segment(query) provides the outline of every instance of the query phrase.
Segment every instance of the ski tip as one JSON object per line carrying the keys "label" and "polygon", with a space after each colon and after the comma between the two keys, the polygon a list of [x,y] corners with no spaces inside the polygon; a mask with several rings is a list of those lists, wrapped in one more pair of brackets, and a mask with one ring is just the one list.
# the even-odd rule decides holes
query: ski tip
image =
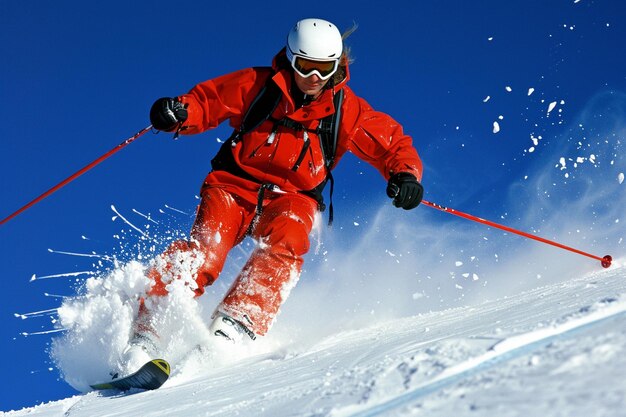
{"label": "ski tip", "polygon": [[610,255],[606,255],[602,258],[601,263],[601,265],[605,268],[609,268],[611,265],[612,261],[612,257]]}
{"label": "ski tip", "polygon": [[168,376],[170,375],[170,365],[166,360],[162,359],[156,359],[151,361],[154,365],[155,365],[160,369]]}
{"label": "ski tip", "polygon": [[93,390],[104,390],[115,389],[123,391],[127,391],[134,388],[145,390],[153,390],[159,388],[166,382],[170,375],[170,365],[165,359],[154,359],[145,364],[135,372],[127,376],[120,378],[115,378],[107,382],[90,385]]}

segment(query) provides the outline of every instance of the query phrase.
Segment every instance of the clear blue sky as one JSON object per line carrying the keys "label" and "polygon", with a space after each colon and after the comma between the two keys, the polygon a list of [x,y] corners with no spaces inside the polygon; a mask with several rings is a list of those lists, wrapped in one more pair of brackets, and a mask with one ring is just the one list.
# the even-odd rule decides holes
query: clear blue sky
{"label": "clear blue sky", "polygon": [[[623,127],[625,76],[626,5],[620,0],[535,0],[335,2],[305,2],[109,1],[105,2],[36,0],[0,3],[0,218],[3,218],[149,124],[147,113],[155,98],[184,93],[196,83],[246,66],[269,65],[296,19],[322,16],[344,29],[356,22],[360,27],[348,40],[355,57],[350,86],[376,108],[393,115],[413,138],[425,164],[424,184],[427,199],[489,218],[506,218],[513,227],[536,193],[524,191],[524,182],[546,167],[555,171],[560,157],[587,140],[601,143],[612,123]],[[29,282],[31,275],[45,276],[92,269],[93,259],[50,253],[48,249],[80,253],[117,253],[121,223],[112,221],[112,203],[122,212],[156,213],[166,205],[193,214],[198,190],[218,145],[216,138],[226,138],[231,129],[225,126],[201,135],[172,141],[170,135],[150,133],[60,191],[0,227],[0,346],[8,388],[0,391],[2,411],[74,395],[51,365],[46,351],[51,335],[20,336],[24,333],[54,329],[49,317],[20,320],[13,315],[58,307],[60,300],[43,294],[74,295],[74,280],[65,278]],[[347,157],[337,172],[336,217],[339,228],[350,225],[363,207],[387,204],[383,180],[371,167]],[[626,171],[615,145],[605,153],[603,177],[598,183],[616,183],[617,173]],[[173,216],[182,231],[190,226],[191,216]],[[601,113],[588,115],[598,97],[610,97],[597,105]],[[590,117],[582,135],[578,118]],[[499,122],[500,132],[493,134],[493,122]],[[548,114],[549,103],[557,101],[556,107]],[[563,193],[568,202],[577,194]],[[534,146],[531,136],[542,138]]]}

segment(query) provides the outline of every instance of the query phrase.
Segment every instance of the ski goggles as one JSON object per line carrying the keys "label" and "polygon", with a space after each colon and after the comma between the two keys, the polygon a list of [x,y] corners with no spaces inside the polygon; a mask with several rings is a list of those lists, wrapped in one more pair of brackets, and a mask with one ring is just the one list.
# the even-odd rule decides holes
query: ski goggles
{"label": "ski goggles", "polygon": [[307,59],[296,55],[292,55],[291,64],[294,70],[300,75],[306,79],[315,73],[321,80],[327,80],[337,71],[339,63],[338,59],[330,61],[318,61]]}

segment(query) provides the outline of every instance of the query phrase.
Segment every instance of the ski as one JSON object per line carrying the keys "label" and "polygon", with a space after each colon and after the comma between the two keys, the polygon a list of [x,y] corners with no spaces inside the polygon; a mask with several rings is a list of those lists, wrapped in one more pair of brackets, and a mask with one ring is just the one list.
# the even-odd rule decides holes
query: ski
{"label": "ski", "polygon": [[162,359],[155,359],[145,364],[137,371],[132,374],[122,378],[112,380],[108,382],[90,385],[94,390],[118,389],[124,391],[134,388],[148,390],[153,390],[162,386],[168,378],[170,373],[170,366],[168,362]]}

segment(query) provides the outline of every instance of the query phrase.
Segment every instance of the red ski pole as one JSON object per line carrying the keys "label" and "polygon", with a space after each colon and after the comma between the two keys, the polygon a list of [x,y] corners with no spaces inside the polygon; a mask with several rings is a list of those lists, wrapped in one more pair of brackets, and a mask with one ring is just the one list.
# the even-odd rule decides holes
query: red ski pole
{"label": "red ski pole", "polygon": [[0,225],[4,224],[21,213],[42,200],[77,178],[97,165],[114,154],[134,141],[152,128],[152,124],[124,141],[111,150],[61,182],[27,204],[7,217],[0,221]]}
{"label": "red ski pole", "polygon": [[596,256],[568,246],[524,232],[484,219],[465,213],[423,200],[422,204],[441,211],[483,224],[490,226],[509,232],[528,238],[573,252],[594,259],[599,260],[604,268],[608,268],[611,264],[612,258],[609,254],[602,257]]}

